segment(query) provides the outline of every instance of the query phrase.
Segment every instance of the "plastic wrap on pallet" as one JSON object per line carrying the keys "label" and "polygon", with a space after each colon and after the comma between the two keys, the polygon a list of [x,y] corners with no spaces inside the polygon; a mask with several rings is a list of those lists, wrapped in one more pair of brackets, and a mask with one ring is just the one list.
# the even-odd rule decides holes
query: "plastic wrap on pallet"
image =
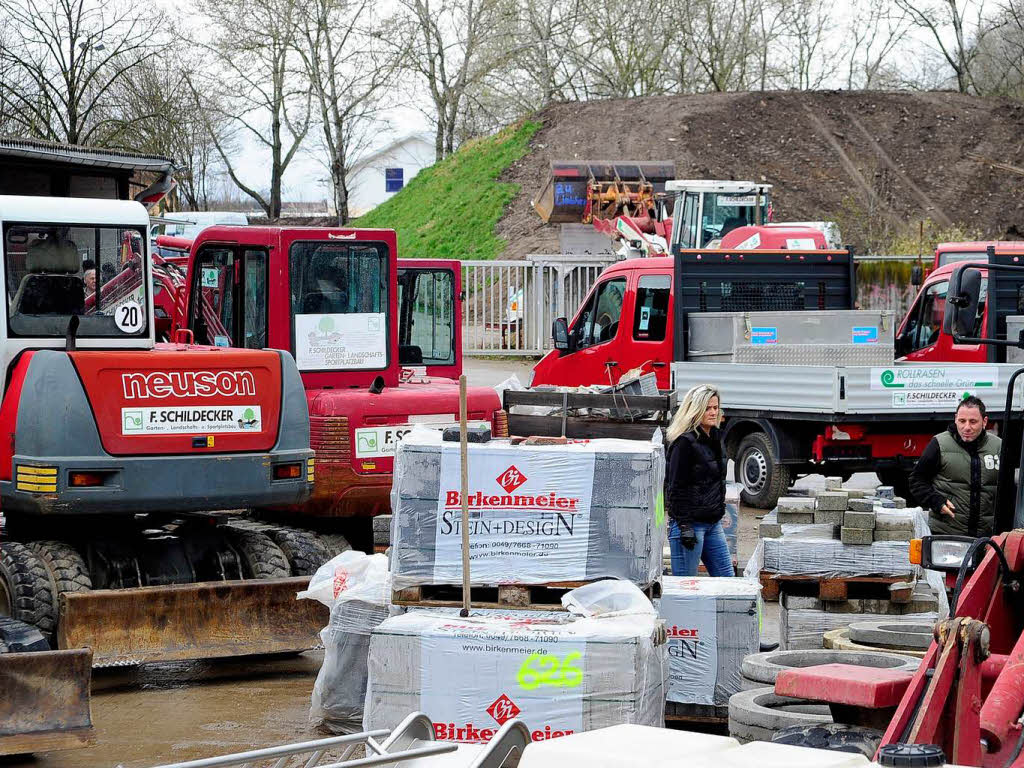
{"label": "plastic wrap on pallet", "polygon": [[726,483],[726,511],[721,522],[727,541],[730,553],[734,559],[737,555],[737,547],[739,524],[740,495],[742,490],[742,485],[738,483]]}
{"label": "plastic wrap on pallet", "polygon": [[668,637],[669,671],[668,701],[682,704],[727,705],[730,696],[741,690],[741,662],[745,656],[758,652],[761,614],[760,586],[742,578],[687,578],[665,577],[661,599],[657,603],[660,615],[665,623]]}
{"label": "plastic wrap on pallet", "polygon": [[[512,446],[507,439],[469,445],[470,558],[472,583],[477,585],[549,583],[615,577],[646,586],[659,578],[665,534],[663,494],[664,453],[659,430],[650,441],[607,439],[575,442],[564,445]],[[394,589],[431,584],[462,584],[460,474],[459,443],[443,442],[437,433],[415,428],[397,446],[392,494],[391,570]]]}
{"label": "plastic wrap on pallet", "polygon": [[367,659],[371,632],[392,614],[387,558],[382,554],[368,555],[355,551],[346,551],[320,567],[311,579],[308,588],[298,594],[299,598],[315,599],[330,607],[330,623],[319,633],[324,649],[324,659],[314,684],[310,714],[310,722],[338,733],[354,733],[361,728],[367,681]]}
{"label": "plastic wrap on pallet", "polygon": [[650,612],[583,618],[564,613],[475,611],[466,619],[447,609],[416,609],[380,624],[371,635],[369,659],[370,676],[364,725],[368,729],[393,728],[411,711],[429,712],[438,739],[465,742],[486,742],[510,718],[520,718],[537,741],[623,723],[663,726],[668,665],[667,648],[659,619]]}
{"label": "plastic wrap on pallet", "polygon": [[883,600],[849,600],[836,603],[827,603],[810,598],[794,598],[783,594],[780,600],[779,627],[780,650],[802,650],[823,648],[824,633],[845,627],[854,622],[867,621],[884,621],[896,623],[902,621],[931,624],[938,620],[939,612],[935,610],[921,610],[923,606],[932,607],[938,604],[938,595],[928,592],[930,599],[915,598],[909,605],[902,606]]}

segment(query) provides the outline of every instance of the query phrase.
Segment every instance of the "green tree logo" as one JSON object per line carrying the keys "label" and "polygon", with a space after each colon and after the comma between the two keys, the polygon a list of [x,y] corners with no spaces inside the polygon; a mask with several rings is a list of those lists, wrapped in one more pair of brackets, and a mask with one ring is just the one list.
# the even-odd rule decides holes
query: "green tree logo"
{"label": "green tree logo", "polygon": [[327,316],[323,316],[319,321],[318,326],[319,330],[326,334],[332,333],[336,327],[333,318]]}
{"label": "green tree logo", "polygon": [[243,416],[246,421],[251,421],[255,418],[255,414],[252,408],[247,408],[244,412]]}

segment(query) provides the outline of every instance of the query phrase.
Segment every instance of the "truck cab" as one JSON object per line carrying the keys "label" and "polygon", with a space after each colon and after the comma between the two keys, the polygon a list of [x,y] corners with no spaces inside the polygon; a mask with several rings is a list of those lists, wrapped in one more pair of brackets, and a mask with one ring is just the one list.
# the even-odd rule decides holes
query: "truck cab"
{"label": "truck cab", "polygon": [[[995,347],[974,343],[958,343],[948,334],[943,332],[942,327],[951,275],[957,264],[970,258],[980,261],[988,261],[987,251],[983,250],[980,255],[973,252],[963,258],[958,258],[968,252],[958,251],[945,252],[950,260],[930,273],[926,279],[912,305],[906,314],[895,336],[895,357],[908,362],[990,362],[990,355],[995,352]],[[987,282],[982,281],[973,337],[977,338],[985,335],[987,316],[986,308]]]}
{"label": "truck cab", "polygon": [[[415,424],[439,426],[455,424],[459,410],[458,383],[442,375],[461,371],[459,263],[438,261],[399,262],[394,230],[212,226],[203,230],[192,244],[181,323],[195,334],[195,342],[221,346],[288,349],[294,355],[304,386],[311,424],[311,445],[316,453],[317,480],[312,499],[298,510],[304,515],[335,518],[364,518],[388,512],[395,445]],[[501,432],[500,401],[492,388],[470,388],[468,419]]]}
{"label": "truck cab", "polygon": [[964,241],[941,243],[937,246],[933,262],[932,269],[936,270],[946,265],[967,261],[988,261],[988,248],[995,248],[1001,252],[1024,251],[1024,241]]}

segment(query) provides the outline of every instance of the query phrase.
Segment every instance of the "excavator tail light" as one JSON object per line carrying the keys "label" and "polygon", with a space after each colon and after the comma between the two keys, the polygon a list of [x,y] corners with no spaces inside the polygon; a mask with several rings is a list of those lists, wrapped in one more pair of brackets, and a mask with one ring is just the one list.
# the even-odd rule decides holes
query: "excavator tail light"
{"label": "excavator tail light", "polygon": [[288,464],[280,464],[275,466],[273,471],[274,479],[278,480],[291,479],[297,479],[301,477],[303,472],[303,468],[302,463],[292,463]]}

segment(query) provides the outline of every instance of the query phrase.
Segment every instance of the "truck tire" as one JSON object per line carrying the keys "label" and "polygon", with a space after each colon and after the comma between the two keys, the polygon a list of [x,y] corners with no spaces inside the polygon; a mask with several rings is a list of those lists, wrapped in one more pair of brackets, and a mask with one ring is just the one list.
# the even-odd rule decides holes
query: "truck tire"
{"label": "truck tire", "polygon": [[318,536],[326,546],[330,559],[341,553],[353,549],[345,536],[341,534],[322,534]]}
{"label": "truck tire", "polygon": [[0,616],[0,653],[20,653],[46,651],[50,650],[49,644],[39,630],[30,624],[7,617]]}
{"label": "truck tire", "polygon": [[235,530],[230,533],[231,541],[240,557],[244,578],[259,579],[286,578],[291,575],[291,569],[284,553],[267,534],[253,531]]}
{"label": "truck tire", "polygon": [[763,432],[752,432],[741,439],[737,449],[734,467],[734,479],[742,484],[741,501],[747,505],[762,509],[771,509],[775,507],[779,498],[785,494],[791,483],[791,471],[786,465],[780,464],[767,434]]}
{"label": "truck tire", "polygon": [[33,551],[22,543],[7,541],[0,544],[0,614],[34,626],[49,640],[52,636],[57,624],[57,614],[55,609],[50,578],[44,563]]}
{"label": "truck tire", "polygon": [[51,582],[54,612],[59,615],[59,594],[66,592],[84,592],[92,589],[92,582],[84,558],[68,544],[53,540],[30,541],[27,546],[34,551],[45,564]]}
{"label": "truck tire", "polygon": [[771,739],[774,743],[858,754],[862,754],[870,760],[874,757],[883,736],[883,732],[871,728],[832,723],[820,725],[791,727],[780,730]]}
{"label": "truck tire", "polygon": [[899,496],[905,499],[909,505],[915,504],[910,490],[909,471],[898,468],[876,470],[876,475],[879,480],[881,485],[888,485],[893,487],[896,496]]}
{"label": "truck tire", "polygon": [[290,565],[291,575],[296,576],[312,576],[318,568],[330,559],[328,548],[313,532],[301,529],[281,526],[270,529],[267,533],[284,553]]}

